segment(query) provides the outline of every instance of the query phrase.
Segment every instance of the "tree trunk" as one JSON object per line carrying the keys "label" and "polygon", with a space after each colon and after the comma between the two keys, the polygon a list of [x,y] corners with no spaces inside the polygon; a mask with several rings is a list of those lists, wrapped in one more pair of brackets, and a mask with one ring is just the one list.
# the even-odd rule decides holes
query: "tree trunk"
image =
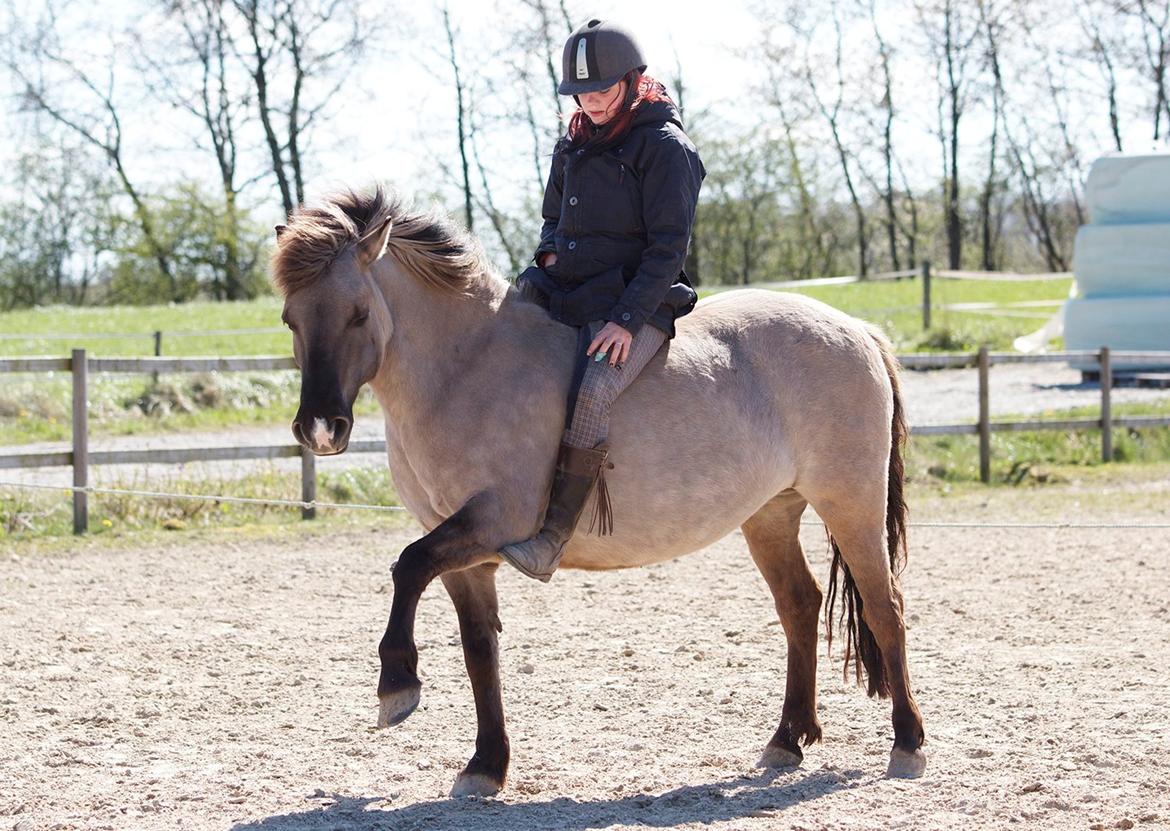
{"label": "tree trunk", "polygon": [[457,106],[457,124],[458,142],[461,161],[465,217],[466,228],[469,232],[473,230],[473,197],[467,148],[466,118],[463,86],[448,8],[444,7],[441,12],[449,50],[449,59],[454,75]]}

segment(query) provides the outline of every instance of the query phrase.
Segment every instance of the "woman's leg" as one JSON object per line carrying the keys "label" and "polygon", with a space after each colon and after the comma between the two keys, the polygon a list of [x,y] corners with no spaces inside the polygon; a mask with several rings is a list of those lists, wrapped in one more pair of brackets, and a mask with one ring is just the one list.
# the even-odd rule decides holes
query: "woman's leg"
{"label": "woman's leg", "polygon": [[[559,563],[564,548],[571,537],[594,485],[601,479],[597,498],[600,533],[613,526],[603,477],[608,451],[603,444],[608,435],[609,415],[614,401],[642,370],[666,340],[666,334],[650,326],[644,326],[634,338],[627,360],[620,369],[590,359],[582,379],[569,429],[563,437],[557,460],[550,497],[542,528],[533,538],[503,547],[501,554],[519,570],[527,575],[548,582]],[[602,322],[590,325],[590,340],[602,329]]]}
{"label": "woman's leg", "polygon": [[[644,325],[633,339],[627,361],[618,370],[606,360],[599,362],[589,359],[579,391],[570,428],[563,438],[564,443],[576,448],[595,448],[607,438],[610,411],[619,394],[627,388],[666,341],[666,334],[653,326]],[[590,340],[595,337],[604,324],[596,322],[590,325]]]}

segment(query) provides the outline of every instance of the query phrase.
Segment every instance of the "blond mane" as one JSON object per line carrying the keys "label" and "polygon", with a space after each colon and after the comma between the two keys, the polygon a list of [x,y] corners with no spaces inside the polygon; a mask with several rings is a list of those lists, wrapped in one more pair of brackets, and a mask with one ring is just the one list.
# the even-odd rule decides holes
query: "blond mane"
{"label": "blond mane", "polygon": [[455,291],[464,291],[473,283],[488,273],[489,268],[478,242],[439,212],[416,212],[378,185],[370,192],[347,191],[328,197],[319,205],[303,206],[294,211],[287,225],[278,229],[277,245],[271,260],[272,280],[279,292],[286,296],[315,282],[323,276],[339,255],[381,228],[385,219],[393,222],[386,250],[409,273],[435,287]]}

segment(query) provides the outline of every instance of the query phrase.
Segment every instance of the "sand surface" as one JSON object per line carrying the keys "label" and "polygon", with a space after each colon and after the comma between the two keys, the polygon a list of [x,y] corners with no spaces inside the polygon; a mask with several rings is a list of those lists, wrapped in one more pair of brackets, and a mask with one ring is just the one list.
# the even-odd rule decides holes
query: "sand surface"
{"label": "sand surface", "polygon": [[[496,800],[449,800],[446,793],[473,749],[474,715],[452,607],[438,583],[425,594],[418,620],[422,706],[400,727],[376,731],[377,644],[390,609],[389,564],[416,532],[403,526],[256,539],[209,532],[149,542],[84,541],[65,553],[43,554],[12,546],[0,553],[0,829],[493,829],[698,828],[731,829],[1170,828],[1170,577],[1170,531],[913,529],[906,590],[911,668],[928,735],[926,777],[912,782],[883,779],[890,742],[889,706],[842,682],[840,662],[821,660],[819,686],[824,743],[809,749],[802,768],[777,774],[753,768],[781,713],[785,644],[769,597],[738,533],[681,561],[626,573],[560,573],[549,586],[500,570],[503,684],[513,751],[510,785]],[[821,530],[806,528],[805,546],[822,581],[828,573]]]}

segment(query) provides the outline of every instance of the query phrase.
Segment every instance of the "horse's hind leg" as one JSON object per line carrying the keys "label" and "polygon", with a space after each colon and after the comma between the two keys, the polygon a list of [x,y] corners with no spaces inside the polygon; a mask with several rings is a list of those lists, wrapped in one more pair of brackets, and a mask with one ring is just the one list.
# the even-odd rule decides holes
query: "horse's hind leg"
{"label": "horse's hind leg", "polygon": [[794,491],[785,491],[772,499],[742,526],[752,557],[772,592],[787,641],[788,650],[786,688],[780,724],[758,763],[763,767],[798,766],[803,758],[801,744],[807,746],[821,739],[822,731],[816,715],[816,675],[818,620],[823,595],[810,570],[798,537],[800,517],[806,506],[805,499]]}
{"label": "horse's hind leg", "polygon": [[505,783],[510,753],[509,743],[505,728],[499,673],[499,655],[497,634],[500,630],[495,580],[497,564],[485,564],[470,569],[442,574],[441,578],[454,604],[457,613],[466,666],[472,686],[477,716],[476,752],[459,776],[451,792],[452,796],[490,796],[502,789]]}
{"label": "horse's hind leg", "polygon": [[895,737],[887,775],[897,777],[917,777],[925,770],[926,758],[921,748],[924,738],[922,719],[911,690],[907,657],[902,597],[891,569],[885,514],[887,493],[883,482],[881,488],[856,486],[844,490],[849,496],[845,498],[810,498],[810,502],[825,522],[848,570],[844,593],[850,592],[849,581],[855,586],[860,602],[861,617],[871,632],[880,654],[866,660],[864,632],[858,646],[871,676],[871,694],[889,695],[893,704],[892,719]]}

